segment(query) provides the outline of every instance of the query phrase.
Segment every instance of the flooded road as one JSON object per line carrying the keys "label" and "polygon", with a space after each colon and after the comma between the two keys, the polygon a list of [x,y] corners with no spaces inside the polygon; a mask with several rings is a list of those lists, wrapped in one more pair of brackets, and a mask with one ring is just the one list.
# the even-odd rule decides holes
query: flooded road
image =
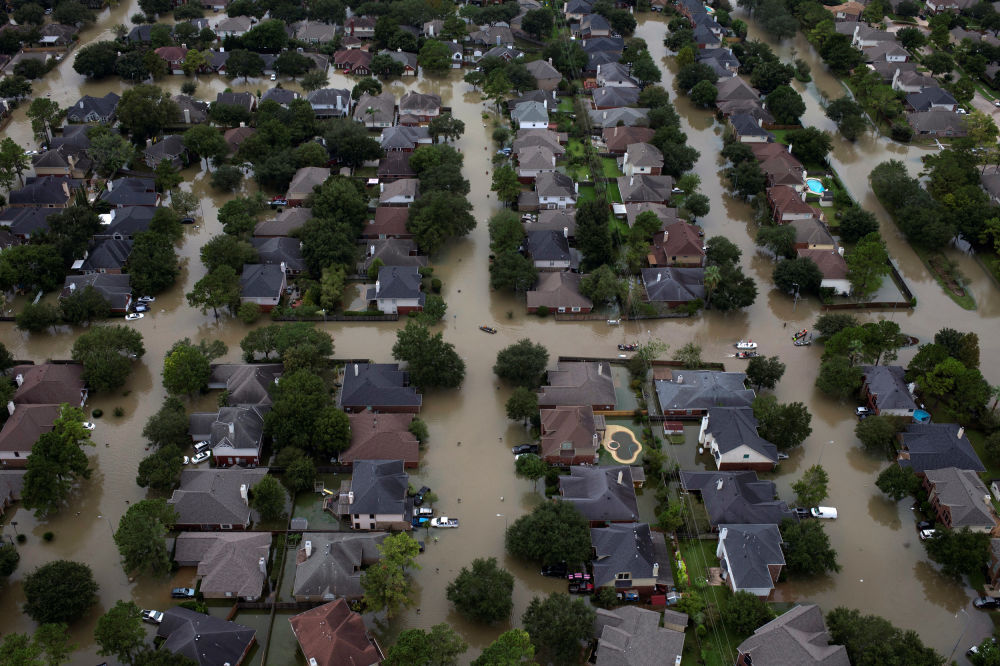
{"label": "flooded road", "polygon": [[[826,525],[843,567],[841,573],[812,582],[779,585],[778,599],[815,601],[828,610],[837,605],[859,607],[919,632],[925,641],[947,656],[962,633],[962,650],[991,632],[992,623],[968,604],[974,593],[936,573],[919,544],[908,505],[885,502],[873,483],[884,462],[866,457],[853,440],[853,406],[830,401],[813,388],[821,347],[793,348],[786,331],[811,326],[818,314],[816,302],[801,301],[794,310],[788,297],[770,290],[771,261],[755,253],[750,207],[726,195],[720,177],[721,126],[708,113],[676,100],[690,143],[702,153],[696,167],[713,209],[702,221],[708,235],[727,235],[744,250],[744,262],[761,290],[755,306],[728,316],[712,312],[687,320],[648,321],[610,328],[603,322],[565,323],[523,315],[523,302],[488,290],[488,218],[498,207],[490,192],[491,127],[484,126],[482,98],[454,71],[440,79],[406,80],[387,87],[398,97],[407,89],[436,93],[466,125],[466,134],[455,144],[463,151],[478,228],[431,259],[449,309],[440,329],[467,362],[467,377],[461,389],[425,394],[423,414],[432,435],[414,485],[427,484],[439,495],[438,511],[462,520],[462,528],[429,538],[416,575],[417,605],[384,630],[388,643],[400,629],[450,622],[471,645],[467,661],[509,626],[481,627],[459,617],[445,600],[445,585],[475,557],[495,556],[516,575],[512,621],[516,624],[531,597],[563,586],[502,555],[504,526],[540,501],[528,481],[514,477],[510,446],[526,441],[524,427],[507,421],[503,406],[508,394],[491,373],[497,350],[525,336],[547,346],[551,355],[613,355],[617,343],[656,336],[676,350],[692,339],[702,345],[704,358],[736,367],[729,357],[733,340],[749,337],[762,341],[763,353],[780,355],[789,368],[776,393],[780,401],[804,400],[813,414],[813,436],[782,465],[777,480],[782,498],[791,499],[790,484],[810,465],[821,461],[831,476],[829,504],[839,507],[841,518]],[[32,623],[20,613],[22,577],[38,565],[61,557],[87,561],[100,584],[101,605],[70,631],[81,651],[74,663],[99,663],[91,633],[97,618],[118,599],[132,599],[145,608],[166,608],[170,586],[193,583],[189,576],[170,581],[126,580],[110,535],[129,503],[148,496],[133,483],[138,463],[146,454],[140,430],[166,396],[159,377],[164,354],[177,338],[220,339],[229,345],[228,361],[239,360],[239,341],[249,329],[235,319],[207,316],[187,306],[183,296],[204,273],[198,249],[220,230],[215,211],[230,197],[213,193],[199,164],[184,172],[187,187],[201,197],[204,219],[188,230],[178,251],[186,263],[175,288],[157,298],[152,316],[131,324],[143,333],[147,351],[121,394],[93,396],[87,407],[105,410],[94,434],[93,475],[61,513],[41,523],[21,507],[13,512],[17,531],[28,535],[19,569],[0,590],[0,611],[5,631],[31,631]],[[908,333],[927,341],[944,324],[979,333],[983,359],[997,358],[997,291],[980,272],[968,271],[980,310],[966,313],[946,297],[899,235],[867,188],[867,171],[886,158],[902,159],[916,172],[922,149],[899,146],[869,136],[854,146],[835,137],[834,164],[855,198],[879,215],[890,249],[919,302],[915,312],[886,312]],[[390,361],[397,324],[321,324],[334,336],[337,357]],[[72,70],[72,55],[34,88],[66,106],[83,94],[101,95],[122,89],[119,81],[86,82]],[[28,335],[4,323],[0,337],[17,358],[67,358],[76,332],[66,329],[55,335]],[[815,81],[805,87],[806,121],[831,130],[819,104],[820,91],[836,98],[839,84],[826,76],[808,45],[796,44],[798,55],[810,63]],[[671,90],[674,68],[661,44],[666,22],[656,18],[643,20],[638,31],[665,72],[664,86]],[[211,100],[220,90],[267,90],[270,81],[231,82],[219,77],[201,77],[197,96]],[[111,38],[110,27],[134,13],[134,3],[114,9],[82,39]],[[5,132],[27,147],[32,144],[23,106]],[[694,466],[694,447],[673,445],[666,450],[686,467]],[[167,77],[157,84],[176,93],[186,77]],[[984,363],[983,372],[992,383],[1000,383],[1000,366]],[[330,86],[351,88],[354,82],[331,71]],[[483,323],[499,328],[497,336],[484,335],[476,328]],[[294,663],[292,656],[271,654],[271,663]],[[45,544],[40,536],[51,529],[55,541]],[[125,409],[123,418],[110,416],[116,405]],[[900,354],[904,365],[914,352]],[[14,534],[8,523],[2,535]]]}

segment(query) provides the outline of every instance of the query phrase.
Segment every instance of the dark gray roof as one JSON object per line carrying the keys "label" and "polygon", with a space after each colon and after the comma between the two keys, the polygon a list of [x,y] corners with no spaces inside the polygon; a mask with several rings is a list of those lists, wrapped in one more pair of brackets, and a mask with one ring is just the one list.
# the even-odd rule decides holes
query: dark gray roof
{"label": "dark gray roof", "polygon": [[129,274],[99,273],[92,273],[86,275],[66,277],[61,297],[66,297],[74,291],[88,287],[92,287],[108,302],[112,309],[119,310],[125,309],[131,295],[130,278]]}
{"label": "dark gray roof", "polygon": [[611,27],[610,24],[605,17],[599,14],[590,13],[583,16],[580,22],[581,31],[586,32],[598,31],[599,30],[610,31]]}
{"label": "dark gray roof", "polygon": [[907,114],[907,119],[917,132],[924,133],[949,132],[958,135],[964,135],[967,129],[965,116],[945,108],[934,108],[926,111]]}
{"label": "dark gray roof", "polygon": [[592,109],[588,111],[591,122],[596,126],[602,128],[607,128],[616,127],[620,123],[626,126],[648,126],[648,113],[649,109],[643,108],[621,107],[622,108],[603,109],[605,110]]}
{"label": "dark gray roof", "polygon": [[241,494],[241,486],[251,488],[267,474],[267,467],[245,469],[237,467],[199,470],[195,469],[184,470],[181,475],[180,486],[168,501],[178,513],[178,525],[247,525],[251,518],[251,510]]}
{"label": "dark gray roof", "polygon": [[102,230],[94,235],[99,237],[104,236],[118,236],[129,238],[140,232],[147,231],[156,209],[154,206],[123,206],[119,208],[113,208],[109,216],[113,216],[110,223],[104,225]]}
{"label": "dark gray roof", "polygon": [[216,104],[239,106],[248,110],[252,109],[255,102],[253,94],[248,92],[221,92],[217,94]]}
{"label": "dark gray roof", "polygon": [[[667,551],[661,534],[657,533],[655,539],[647,523],[631,523],[629,524],[612,524],[607,527],[591,529],[591,537],[595,555],[593,562],[594,581],[595,587],[613,585],[618,573],[629,572],[632,579],[654,578],[666,585],[673,585],[670,567],[670,557]],[[658,565],[656,576],[653,575],[654,565]]]}
{"label": "dark gray roof", "polygon": [[528,230],[527,235],[527,242],[528,252],[534,261],[565,261],[570,259],[570,252],[568,240],[561,230]]}
{"label": "dark gray roof", "polygon": [[721,44],[721,37],[711,30],[708,26],[701,24],[694,26],[692,37],[696,44]]}
{"label": "dark gray roof", "polygon": [[719,524],[720,543],[724,544],[728,559],[721,560],[722,567],[727,569],[735,589],[773,589],[773,582],[768,565],[785,565],[785,559],[781,549],[782,537],[776,524],[747,524],[739,525]]}
{"label": "dark gray roof", "polygon": [[590,521],[635,522],[638,518],[638,507],[630,467],[625,466],[611,467],[593,467],[571,466],[569,476],[559,476],[560,493],[563,500],[571,503]]}
{"label": "dark gray roof", "polygon": [[254,229],[255,236],[287,236],[303,226],[312,217],[311,208],[297,207],[295,208],[287,208],[276,213],[274,218],[259,222]]}
{"label": "dark gray roof", "polygon": [[363,514],[402,515],[406,514],[409,477],[404,470],[403,460],[360,460],[354,462],[351,486],[353,497],[350,507],[352,513]]}
{"label": "dark gray roof", "polygon": [[713,59],[723,65],[731,67],[739,67],[739,61],[734,55],[730,49],[726,48],[708,48],[704,49],[700,49],[696,55],[696,61],[702,62],[708,60]]}
{"label": "dark gray roof", "polygon": [[251,242],[258,252],[260,262],[264,264],[275,264],[280,265],[283,261],[286,265],[286,270],[306,270],[306,264],[303,258],[301,248],[302,244],[298,239],[282,236],[267,238],[252,238]]}
{"label": "dark gray roof", "polygon": [[613,87],[603,87],[594,89],[592,94],[595,105],[599,107],[624,107],[633,105],[637,103],[639,94],[638,88]]}
{"label": "dark gray roof", "polygon": [[623,203],[638,203],[642,202],[665,203],[670,199],[674,182],[673,177],[665,175],[635,174],[631,176],[622,176],[617,178],[617,182]]}
{"label": "dark gray roof", "polygon": [[916,404],[913,397],[910,393],[904,378],[905,370],[902,366],[891,366],[879,365],[877,366],[862,366],[863,375],[869,391],[876,396],[876,405],[878,409],[903,409],[912,411],[916,409]]}
{"label": "dark gray roof", "polygon": [[127,40],[131,42],[151,42],[151,30],[153,26],[152,24],[141,24],[133,27],[127,36]]}
{"label": "dark gray roof", "polygon": [[254,406],[228,407],[220,408],[211,427],[210,442],[214,456],[253,455],[259,455],[263,435],[264,423],[262,413]]}
{"label": "dark gray roof", "polygon": [[539,402],[542,406],[559,405],[578,406],[613,405],[617,402],[610,365],[606,362],[561,361],[557,363],[557,369],[547,372],[547,385],[542,387],[539,393]]}
{"label": "dark gray roof", "polygon": [[417,254],[417,245],[412,239],[374,239],[365,244],[365,258],[358,266],[359,272],[366,272],[376,259],[380,259],[384,265],[397,266],[414,266],[419,267],[426,266],[428,262],[428,257]]}
{"label": "dark gray roof", "polygon": [[755,396],[753,391],[745,387],[745,373],[689,370],[674,372],[672,380],[655,380],[655,387],[662,410],[695,409],[708,409],[712,407],[729,407],[750,406]]}
{"label": "dark gray roof", "polygon": [[512,119],[522,124],[548,121],[548,112],[546,107],[543,102],[529,101],[525,101],[516,105],[511,112]]}
{"label": "dark gray roof", "polygon": [[575,184],[572,178],[562,173],[556,172],[542,172],[536,177],[535,184],[535,190],[539,196],[562,196],[571,197],[576,195]]}
{"label": "dark gray roof", "polygon": [[201,666],[216,666],[239,663],[247,649],[255,642],[255,630],[236,623],[200,613],[178,606],[165,610],[163,619],[157,630],[157,636],[166,639],[160,648],[188,657]]}
{"label": "dark gray roof", "polygon": [[81,180],[50,176],[27,178],[25,186],[18,190],[8,192],[8,202],[13,205],[35,204],[40,205],[64,205],[68,203],[71,197],[71,193],[81,186]]}
{"label": "dark gray roof", "polygon": [[605,51],[615,51],[620,55],[624,48],[624,39],[620,37],[607,37],[601,36],[599,37],[591,38],[584,41],[583,48],[585,52],[590,53]]}
{"label": "dark gray roof", "polygon": [[425,94],[411,91],[402,96],[399,103],[399,110],[400,114],[406,114],[425,115],[430,112],[435,112],[439,110],[441,106],[441,96],[434,94]]}
{"label": "dark gray roof", "polygon": [[[376,563],[379,558],[378,546],[388,535],[383,532],[361,533],[349,532],[345,533],[304,533],[298,553],[293,589],[294,596],[359,598],[364,595],[360,581],[362,569]],[[310,554],[306,556],[306,542],[310,543]]]}
{"label": "dark gray roof", "polygon": [[108,181],[106,188],[101,194],[100,199],[116,207],[135,206],[146,206],[151,207],[156,205],[158,196],[155,190],[155,181],[151,178],[125,177]]}
{"label": "dark gray roof", "polygon": [[0,226],[7,226],[12,234],[19,236],[28,236],[48,229],[47,218],[52,215],[60,212],[60,209],[55,208],[31,206],[27,207],[12,207],[0,212]]}
{"label": "dark gray roof", "polygon": [[281,293],[284,283],[284,273],[279,265],[269,264],[248,264],[244,266],[240,282],[242,296],[250,298],[263,297],[273,298]]}
{"label": "dark gray roof", "polygon": [[412,149],[418,142],[429,139],[430,135],[427,127],[423,126],[394,126],[383,129],[380,140],[380,144],[384,150],[403,149]]}
{"label": "dark gray roof", "polygon": [[775,483],[758,479],[756,473],[751,471],[731,472],[720,472],[680,471],[681,487],[687,491],[700,492],[712,524],[779,524],[784,518],[797,519],[784,501],[774,499],[776,495]]}
{"label": "dark gray roof", "polygon": [[168,135],[146,148],[145,155],[147,160],[152,160],[157,163],[164,159],[171,160],[183,154],[186,150],[183,139],[180,135]]}
{"label": "dark gray roof", "polygon": [[263,101],[272,100],[279,104],[286,106],[301,96],[298,92],[288,89],[280,87],[276,87],[268,90],[264,93],[261,99]]}
{"label": "dark gray roof", "polygon": [[421,290],[422,277],[417,266],[384,266],[379,270],[376,289],[370,290],[370,297],[406,299],[418,298],[422,295]]}
{"label": "dark gray roof", "polygon": [[372,408],[395,406],[420,406],[423,398],[414,388],[409,386],[407,373],[400,370],[398,364],[369,364],[348,364],[345,370],[343,385],[338,396],[338,404],[343,407]]}
{"label": "dark gray roof", "polygon": [[926,111],[935,105],[956,105],[957,101],[950,93],[939,87],[929,87],[924,89],[917,93],[911,93],[906,96],[906,103],[916,111]]}
{"label": "dark gray roof", "polygon": [[646,290],[648,300],[652,302],[662,302],[691,301],[705,298],[704,277],[704,268],[689,268],[661,267],[657,268],[642,269],[642,277]]}
{"label": "dark gray roof", "polygon": [[713,435],[719,449],[720,453],[724,454],[742,446],[747,446],[776,463],[777,459],[777,447],[757,434],[758,422],[751,407],[713,407],[709,409],[707,425],[705,431]]}
{"label": "dark gray roof", "polygon": [[115,270],[120,270],[128,260],[132,250],[133,242],[129,240],[107,239],[97,243],[82,262],[80,269],[84,271]]}
{"label": "dark gray roof", "polygon": [[596,666],[646,666],[653,664],[673,665],[677,657],[682,655],[685,633],[660,627],[660,613],[632,606],[623,606],[612,610],[596,609],[595,634],[598,638],[596,657]]}
{"label": "dark gray roof", "polygon": [[588,61],[586,71],[596,71],[598,66],[617,62],[621,56],[621,51],[607,50],[605,51],[592,51],[588,52]]}
{"label": "dark gray roof", "polygon": [[933,485],[935,495],[938,503],[949,508],[951,518],[949,527],[955,529],[963,527],[993,529],[997,522],[991,501],[992,495],[976,472],[969,470],[960,470],[952,467],[926,471],[927,481]]}
{"label": "dark gray roof", "polygon": [[312,91],[307,95],[308,101],[314,105],[318,104],[323,105],[341,105],[346,108],[350,102],[351,96],[350,90],[345,89],[325,88]]}
{"label": "dark gray roof", "polygon": [[227,402],[231,405],[250,405],[267,406],[272,404],[270,389],[283,372],[283,364],[277,363],[241,364],[212,364],[209,380],[209,388],[224,388],[227,392]]}
{"label": "dark gray roof", "polygon": [[114,116],[120,96],[111,91],[102,97],[95,97],[88,95],[84,95],[71,107],[67,111],[67,120],[74,122],[85,122],[92,114],[101,120],[106,120]]}
{"label": "dark gray roof", "polygon": [[829,645],[830,637],[826,630],[821,609],[817,605],[810,604],[795,607],[773,620],[755,630],[754,634],[738,645],[738,652],[743,655],[751,655],[754,664],[760,665],[779,664],[783,666],[850,666],[850,662],[844,645]]}
{"label": "dark gray roof", "polygon": [[736,132],[741,136],[761,136],[768,137],[772,136],[770,132],[762,128],[755,117],[749,113],[743,112],[731,115],[729,120]]}
{"label": "dark gray roof", "polygon": [[911,423],[901,435],[902,449],[899,454],[898,463],[902,466],[911,467],[915,472],[920,473],[929,470],[952,467],[983,472],[986,468],[978,457],[962,427],[952,423]]}

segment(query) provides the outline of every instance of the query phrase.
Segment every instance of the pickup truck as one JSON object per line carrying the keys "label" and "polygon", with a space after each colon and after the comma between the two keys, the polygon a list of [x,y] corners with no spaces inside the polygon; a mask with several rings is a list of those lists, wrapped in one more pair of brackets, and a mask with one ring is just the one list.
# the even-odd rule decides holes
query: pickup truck
{"label": "pickup truck", "polygon": [[455,528],[459,527],[459,522],[457,518],[451,518],[444,516],[432,518],[430,522],[431,527],[440,528]]}

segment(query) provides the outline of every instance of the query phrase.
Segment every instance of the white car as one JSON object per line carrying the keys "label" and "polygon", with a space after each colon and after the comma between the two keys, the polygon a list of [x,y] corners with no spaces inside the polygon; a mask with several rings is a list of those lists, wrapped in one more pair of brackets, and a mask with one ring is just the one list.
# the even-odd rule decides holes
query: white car
{"label": "white car", "polygon": [[187,456],[183,456],[182,459],[182,465],[186,465],[190,464],[190,458]]}
{"label": "white car", "polygon": [[144,317],[143,313],[134,312],[126,315],[125,318],[126,321],[133,321],[141,319]]}
{"label": "white car", "polygon": [[271,74],[270,76],[270,80],[272,81],[276,81],[276,74]]}
{"label": "white car", "polygon": [[96,426],[95,423],[91,422],[83,422],[82,425],[85,430],[91,431],[95,430]]}
{"label": "white car", "polygon": [[204,451],[197,454],[191,458],[191,464],[198,464],[206,460],[211,457],[211,451]]}
{"label": "white car", "polygon": [[151,296],[142,296],[138,298],[138,301],[144,303],[150,303],[155,302],[156,298]]}
{"label": "white car", "polygon": [[920,531],[919,536],[920,540],[927,540],[933,538],[936,533],[936,529],[925,529]]}
{"label": "white car", "polygon": [[163,621],[164,614],[162,611],[154,610],[142,610],[142,617],[143,621],[148,622],[154,624],[159,624]]}
{"label": "white car", "polygon": [[838,516],[836,508],[819,506],[811,509],[811,515],[816,518],[827,519],[836,519]]}

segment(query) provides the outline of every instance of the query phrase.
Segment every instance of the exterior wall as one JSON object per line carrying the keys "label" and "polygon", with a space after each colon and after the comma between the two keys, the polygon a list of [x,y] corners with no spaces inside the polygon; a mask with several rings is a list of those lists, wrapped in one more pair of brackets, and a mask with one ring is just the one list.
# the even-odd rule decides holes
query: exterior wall
{"label": "exterior wall", "polygon": [[573,457],[554,455],[544,456],[542,459],[549,464],[570,466],[571,465],[590,465],[597,464],[598,458],[597,454],[574,454]]}
{"label": "exterior wall", "polygon": [[846,295],[850,293],[851,289],[850,282],[846,279],[823,279],[821,283],[821,287],[830,287],[836,290],[837,293]]}
{"label": "exterior wall", "polygon": [[405,522],[401,514],[351,514],[350,518],[352,529],[361,530],[403,529],[407,530],[411,529],[410,524]]}
{"label": "exterior wall", "polygon": [[248,456],[244,455],[231,455],[215,456],[213,451],[213,457],[218,467],[229,467],[235,465],[240,465],[244,467],[255,467],[260,464],[259,455]]}
{"label": "exterior wall", "polygon": [[404,315],[410,312],[419,312],[423,309],[417,298],[411,299],[384,299],[380,298],[375,300],[377,301],[378,309],[387,314],[399,314]]}
{"label": "exterior wall", "polygon": [[570,267],[570,260],[563,261],[547,260],[536,260],[532,262],[537,270],[551,272],[568,270]]}
{"label": "exterior wall", "polygon": [[391,405],[366,405],[364,406],[342,406],[343,410],[348,413],[361,413],[367,411],[371,411],[377,413],[403,413],[418,414],[420,410],[420,406],[416,405],[397,406]]}
{"label": "exterior wall", "polygon": [[27,457],[31,453],[30,449],[26,451],[6,451],[0,452],[0,468],[7,469],[22,469],[26,468]]}
{"label": "exterior wall", "polygon": [[[408,195],[406,196],[400,196],[394,197],[384,200],[380,200],[379,205],[402,206],[408,206],[415,201],[414,197]],[[411,150],[403,151],[404,152],[412,152]]]}
{"label": "exterior wall", "polygon": [[280,300],[280,295],[273,298],[261,298],[241,297],[240,301],[243,303],[249,302],[256,303],[262,311],[266,312],[271,310],[279,304]]}
{"label": "exterior wall", "polygon": [[518,125],[520,129],[548,129],[548,121],[537,121],[535,122],[519,122]]}
{"label": "exterior wall", "polygon": [[249,522],[246,524],[233,524],[228,526],[224,526],[219,524],[188,524],[178,523],[173,526],[173,530],[180,531],[245,531],[249,526]]}
{"label": "exterior wall", "polygon": [[576,200],[575,196],[566,197],[564,196],[539,196],[539,207],[543,209],[556,209],[575,208]]}

